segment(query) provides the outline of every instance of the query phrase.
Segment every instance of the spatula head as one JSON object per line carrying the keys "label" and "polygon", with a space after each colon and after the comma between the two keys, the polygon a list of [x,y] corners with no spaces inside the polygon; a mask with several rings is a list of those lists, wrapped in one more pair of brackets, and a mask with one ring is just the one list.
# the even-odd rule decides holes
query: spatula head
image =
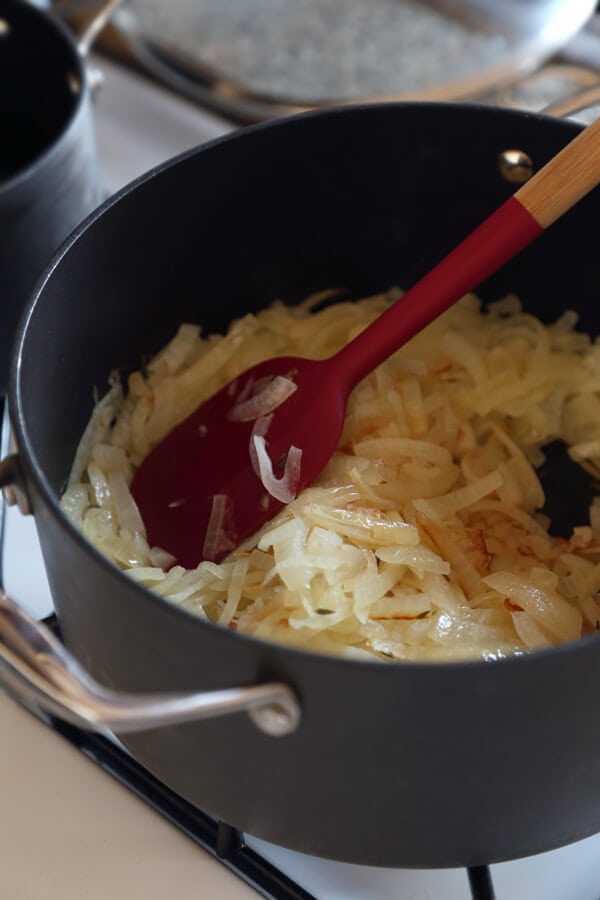
{"label": "spatula head", "polygon": [[[331,362],[286,357],[269,360],[254,366],[218,392],[175,428],[149,454],[135,473],[130,489],[142,515],[150,545],[161,547],[171,553],[180,565],[190,569],[206,558],[218,560],[275,515],[285,504],[268,493],[257,471],[256,455],[250,451],[254,432],[260,434],[266,423],[265,446],[276,478],[282,477],[291,446],[301,449],[299,471],[292,487],[295,496],[324,469],[336,446],[343,426],[347,397],[338,380],[329,376]],[[233,410],[251,394],[255,385],[265,384],[274,376],[284,376],[296,383],[296,390],[266,418],[237,421]],[[213,539],[215,526],[219,532],[218,540]],[[207,540],[209,521],[212,537]]]}

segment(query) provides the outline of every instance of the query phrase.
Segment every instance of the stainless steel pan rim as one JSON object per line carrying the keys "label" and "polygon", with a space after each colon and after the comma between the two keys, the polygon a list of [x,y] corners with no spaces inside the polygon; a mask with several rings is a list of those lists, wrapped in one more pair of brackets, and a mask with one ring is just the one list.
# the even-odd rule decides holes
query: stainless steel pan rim
{"label": "stainless steel pan rim", "polygon": [[[451,80],[418,90],[398,90],[377,95],[367,94],[353,98],[319,100],[290,98],[248,88],[234,78],[210,66],[196,66],[186,58],[170,60],[168,48],[162,46],[160,39],[155,39],[156,47],[144,33],[133,12],[126,7],[115,16],[114,25],[134,60],[142,69],[175,91],[203,105],[209,105],[218,111],[251,122],[337,105],[416,101],[442,101],[474,99],[508,84],[531,72],[558,50],[583,27],[593,13],[595,6],[594,0],[573,0],[569,3],[549,3],[545,22],[520,42],[512,32],[522,35],[524,15],[535,14],[535,10],[524,10],[524,3],[506,2],[500,13],[500,5],[484,2],[462,4],[467,10],[458,10],[458,20],[462,15],[501,20],[510,40],[516,43],[501,60],[468,75],[450,77]],[[452,12],[457,12],[456,3]],[[488,29],[494,26],[487,22]]]}

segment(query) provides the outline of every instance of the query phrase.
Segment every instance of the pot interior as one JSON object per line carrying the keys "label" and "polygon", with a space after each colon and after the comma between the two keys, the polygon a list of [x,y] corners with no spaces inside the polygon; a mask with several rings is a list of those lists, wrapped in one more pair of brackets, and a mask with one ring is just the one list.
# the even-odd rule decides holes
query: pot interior
{"label": "pot interior", "polygon": [[78,103],[81,84],[81,66],[73,44],[54,21],[28,4],[11,0],[0,0],[0,82],[3,87],[0,93],[0,120],[2,124],[2,139],[0,143],[0,183],[11,178],[33,162],[58,139],[70,120]]}
{"label": "pot interior", "polygon": [[[576,133],[578,125],[518,112],[454,104],[387,104],[322,112],[250,129],[185,155],[108,202],[82,228],[44,280],[21,335],[18,350],[15,420],[40,476],[54,496],[61,492],[78,442],[94,403],[94,392],[104,392],[111,370],[129,371],[164,344],[182,321],[201,322],[204,333],[226,328],[231,319],[281,298],[290,304],[321,288],[340,286],[356,297],[396,285],[407,288],[515,189],[500,174],[497,156],[508,147],[525,150],[538,168]],[[600,334],[600,306],[597,301],[600,270],[595,227],[600,201],[597,190],[478,291],[487,300],[516,292],[527,310],[550,322],[569,307],[579,311],[581,328]],[[572,523],[572,503],[582,504],[574,489],[558,503],[559,528]],[[564,476],[564,454],[557,452],[554,471]],[[580,486],[586,499],[590,489],[585,479]]]}

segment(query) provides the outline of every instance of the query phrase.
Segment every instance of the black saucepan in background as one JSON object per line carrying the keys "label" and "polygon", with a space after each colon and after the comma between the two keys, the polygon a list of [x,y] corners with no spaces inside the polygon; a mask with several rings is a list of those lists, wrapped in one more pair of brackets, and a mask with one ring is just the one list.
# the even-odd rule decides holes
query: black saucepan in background
{"label": "black saucepan in background", "polygon": [[75,38],[57,18],[20,0],[0,0],[0,307],[2,318],[0,337],[0,392],[6,389],[9,365],[9,353],[19,317],[43,268],[65,238],[100,201],[101,193],[87,71]]}

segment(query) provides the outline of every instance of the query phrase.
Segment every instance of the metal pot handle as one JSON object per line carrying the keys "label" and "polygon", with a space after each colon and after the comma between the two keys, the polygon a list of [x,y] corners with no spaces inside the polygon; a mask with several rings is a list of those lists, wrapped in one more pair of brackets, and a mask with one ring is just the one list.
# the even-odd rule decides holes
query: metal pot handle
{"label": "metal pot handle", "polygon": [[46,627],[32,618],[0,591],[0,681],[22,703],[39,707],[49,713],[87,730],[129,733],[244,711],[248,714],[258,729],[269,736],[284,736],[296,730],[300,721],[300,707],[295,695],[289,687],[277,682],[196,693],[168,694],[132,694],[110,690],[97,683]]}
{"label": "metal pot handle", "polygon": [[123,0],[103,0],[83,27],[77,36],[77,43],[79,51],[83,57],[88,56],[93,45],[98,36],[108,23],[111,17],[116,10],[123,2]]}
{"label": "metal pot handle", "polygon": [[[294,693],[287,685],[277,682],[212,691],[178,694],[133,694],[113,691],[97,683],[46,627],[31,617],[0,590],[0,680],[22,703],[36,705],[51,714],[91,731],[113,731],[124,734],[243,711],[247,712],[258,729],[269,736],[284,736],[295,731],[300,723],[300,706]],[[11,441],[9,417],[5,412],[1,431],[0,450],[5,456],[0,461],[0,488],[8,505],[17,504],[24,516],[32,512],[18,453],[7,454]]]}
{"label": "metal pot handle", "polygon": [[94,43],[113,15],[125,0],[82,0],[55,0],[53,7],[53,12],[66,20],[75,40],[79,52],[83,58],[88,56]]}
{"label": "metal pot handle", "polygon": [[[90,63],[89,56],[95,42],[114,14],[125,0],[76,0],[55,0],[53,7],[53,12],[66,22],[74,40],[85,70],[88,85],[93,97],[104,83],[103,71]],[[77,90],[79,86],[77,81],[72,81],[71,86],[73,90]]]}

